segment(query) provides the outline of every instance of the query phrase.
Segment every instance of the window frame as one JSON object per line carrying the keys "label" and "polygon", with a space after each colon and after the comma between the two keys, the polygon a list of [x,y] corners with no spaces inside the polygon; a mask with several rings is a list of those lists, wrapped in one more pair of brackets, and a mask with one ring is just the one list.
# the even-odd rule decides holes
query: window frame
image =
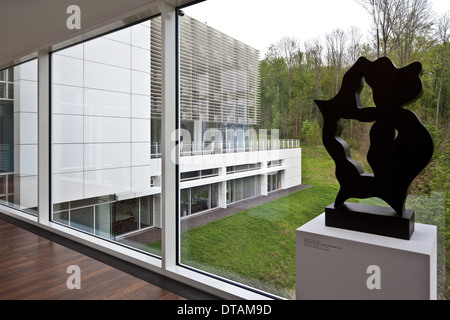
{"label": "window frame", "polygon": [[[124,20],[93,31],[88,34],[40,50],[22,62],[11,65],[14,66],[32,59],[37,59],[38,99],[38,214],[34,216],[10,207],[0,205],[0,212],[7,215],[111,255],[125,260],[149,270],[226,299],[249,299],[253,300],[278,298],[259,290],[180,264],[180,175],[179,160],[180,154],[179,145],[180,139],[179,130],[180,126],[179,87],[179,29],[178,10],[196,4],[197,0],[177,8],[166,3],[159,3],[159,12],[136,14],[128,20]],[[162,174],[161,179],[162,223],[162,253],[160,258],[122,246],[106,239],[71,228],[52,220],[53,212],[51,178],[52,141],[51,74],[52,68],[51,55],[60,50],[130,26],[152,18],[161,14],[162,32],[162,110],[161,121],[162,149],[161,156]]]}

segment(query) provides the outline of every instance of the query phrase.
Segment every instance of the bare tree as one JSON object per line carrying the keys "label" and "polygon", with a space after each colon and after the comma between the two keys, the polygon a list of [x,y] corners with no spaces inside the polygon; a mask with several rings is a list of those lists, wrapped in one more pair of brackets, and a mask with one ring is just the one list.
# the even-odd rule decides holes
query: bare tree
{"label": "bare tree", "polygon": [[312,66],[316,76],[315,83],[315,99],[319,99],[319,86],[321,74],[321,69],[323,62],[322,58],[323,50],[323,46],[319,39],[317,38],[312,40],[305,42],[305,56],[307,65]]}
{"label": "bare tree", "polygon": [[336,76],[336,95],[339,89],[339,77],[342,66],[343,67],[345,51],[347,37],[344,31],[340,29],[336,29],[330,34],[326,35],[327,51],[327,58],[329,66],[335,68]]}
{"label": "bare tree", "polygon": [[377,58],[384,56],[388,56],[395,45],[396,44],[391,42],[393,30],[396,28],[398,29],[402,25],[395,25],[399,20],[399,18],[402,14],[405,7],[405,2],[409,0],[355,0],[360,4],[368,11],[372,18],[375,35],[375,44],[377,51]]}
{"label": "bare tree", "polygon": [[[356,27],[351,27],[348,33],[349,37],[349,41],[347,51],[347,62],[350,68],[353,64],[355,64],[358,59],[361,55],[362,49],[361,40],[362,36],[359,29]],[[353,125],[353,121],[354,120],[350,119],[350,138],[353,139],[353,131],[354,133]]]}
{"label": "bare tree", "polygon": [[438,128],[439,116],[440,102],[443,83],[443,77],[446,65],[448,67],[448,62],[450,55],[450,11],[441,16],[438,22],[437,29],[437,34],[438,40],[442,47],[440,51],[441,61],[442,64],[440,69],[439,84],[438,90],[436,110],[435,127]]}
{"label": "bare tree", "polygon": [[[315,74],[315,83],[314,87],[315,91],[315,99],[320,99],[319,94],[320,83],[321,75],[321,69],[323,62],[322,56],[323,54],[323,46],[320,40],[318,38],[305,42],[305,56],[307,65],[312,66]],[[315,115],[317,121],[318,118],[318,110],[316,107],[316,111]]]}
{"label": "bare tree", "polygon": [[358,27],[351,27],[348,34],[349,34],[348,55],[348,63],[350,66],[354,64],[361,55],[362,48],[361,45],[361,40],[362,36]]}
{"label": "bare tree", "polygon": [[421,55],[434,43],[428,40],[433,27],[433,12],[431,2],[428,0],[403,0],[403,7],[400,11],[400,15],[397,17],[397,21],[393,21],[392,24],[394,26],[392,35],[399,66],[400,68],[410,63],[414,60],[419,60]]}
{"label": "bare tree", "polygon": [[284,60],[286,64],[288,71],[289,78],[288,79],[288,105],[283,107],[281,111],[282,116],[285,122],[285,130],[284,134],[287,134],[289,118],[289,108],[292,102],[292,90],[294,83],[294,75],[296,70],[301,71],[301,66],[302,54],[297,39],[290,37],[283,37],[280,41],[275,44],[273,48],[275,56]]}
{"label": "bare tree", "polygon": [[291,101],[293,78],[296,65],[298,64],[300,48],[298,42],[295,38],[287,37],[283,37],[275,46],[278,57],[283,58],[287,66],[289,74],[289,101]]}

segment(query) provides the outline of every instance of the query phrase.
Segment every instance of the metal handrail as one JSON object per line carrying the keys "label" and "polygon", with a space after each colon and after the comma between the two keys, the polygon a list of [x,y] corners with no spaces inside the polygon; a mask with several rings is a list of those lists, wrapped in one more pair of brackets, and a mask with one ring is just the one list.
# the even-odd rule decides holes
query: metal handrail
{"label": "metal handrail", "polygon": [[[291,149],[300,148],[300,139],[264,139],[262,140],[238,141],[224,141],[220,142],[210,141],[200,141],[186,142],[182,141],[180,144],[180,156],[206,155],[211,154],[234,153],[255,151],[272,150]],[[151,143],[151,158],[161,158],[162,144],[158,142]]]}

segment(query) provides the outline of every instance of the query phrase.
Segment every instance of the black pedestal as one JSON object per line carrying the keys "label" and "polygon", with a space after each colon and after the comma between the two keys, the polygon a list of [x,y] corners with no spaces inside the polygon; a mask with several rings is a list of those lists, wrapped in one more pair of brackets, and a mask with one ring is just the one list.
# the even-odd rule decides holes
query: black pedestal
{"label": "black pedestal", "polygon": [[325,225],[327,226],[380,235],[406,240],[410,239],[414,231],[414,211],[410,210],[405,210],[404,216],[399,216],[392,208],[355,203],[344,202],[344,205],[335,208],[334,203],[325,208]]}

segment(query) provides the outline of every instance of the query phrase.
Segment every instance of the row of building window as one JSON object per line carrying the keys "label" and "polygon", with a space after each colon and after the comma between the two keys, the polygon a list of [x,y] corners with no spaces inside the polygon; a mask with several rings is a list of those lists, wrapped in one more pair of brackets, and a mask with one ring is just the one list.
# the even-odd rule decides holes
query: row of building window
{"label": "row of building window", "polygon": [[[109,239],[115,239],[119,236],[154,226],[155,217],[160,211],[160,207],[155,209],[155,205],[159,206],[160,202],[152,196],[148,196],[117,201],[113,195],[98,197],[67,202],[53,205],[53,217],[54,221]],[[219,184],[215,183],[189,188],[181,189],[181,205],[180,218],[185,217],[219,207]],[[252,198],[261,194],[261,176],[257,175],[226,181],[226,202],[229,204]],[[281,172],[267,175],[269,192],[281,189]]]}
{"label": "row of building window", "polygon": [[[186,181],[214,177],[219,175],[219,168],[214,168],[212,169],[198,170],[194,171],[184,172],[181,173],[181,181]],[[256,163],[252,164],[247,164],[231,166],[226,166],[226,175],[231,174],[261,169],[261,163]],[[271,165],[275,167],[275,164]],[[280,164],[276,164],[277,166]]]}
{"label": "row of building window", "polygon": [[77,229],[109,239],[115,239],[122,235],[152,227],[154,224],[154,196],[148,196],[117,201],[113,195],[62,203],[53,205],[53,220]]}
{"label": "row of building window", "polygon": [[218,207],[219,189],[219,184],[210,184],[181,190],[180,216],[183,217],[189,216],[200,212],[209,210]]}

